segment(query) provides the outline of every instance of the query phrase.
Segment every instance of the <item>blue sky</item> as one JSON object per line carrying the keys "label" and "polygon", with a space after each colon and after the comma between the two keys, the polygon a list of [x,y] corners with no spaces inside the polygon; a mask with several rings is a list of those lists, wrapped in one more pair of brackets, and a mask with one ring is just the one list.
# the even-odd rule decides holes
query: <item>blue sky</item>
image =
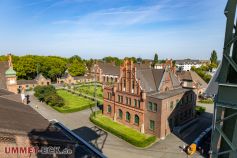
{"label": "blue sky", "polygon": [[221,57],[225,28],[225,18],[223,13],[226,4],[226,0],[0,0],[0,54],[5,54],[9,52],[18,55],[32,54],[45,55],[56,55],[69,57],[75,54],[79,55],[84,58],[101,58],[108,55],[121,57],[128,56],[133,56],[145,58],[153,58],[155,52],[157,52],[160,58],[166,58],[181,59],[183,58],[208,59],[212,50],[217,50],[219,57]]}

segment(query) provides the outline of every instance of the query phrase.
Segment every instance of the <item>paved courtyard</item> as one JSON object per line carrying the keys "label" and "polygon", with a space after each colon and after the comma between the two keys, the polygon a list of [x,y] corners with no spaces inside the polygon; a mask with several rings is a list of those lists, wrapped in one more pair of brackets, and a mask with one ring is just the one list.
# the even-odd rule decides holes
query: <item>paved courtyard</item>
{"label": "paved courtyard", "polygon": [[[98,128],[93,124],[89,121],[89,117],[91,110],[89,109],[78,112],[65,114],[60,113],[48,106],[43,103],[40,103],[34,96],[30,96],[31,101],[30,106],[40,113],[44,117],[49,120],[56,119],[83,138],[87,141],[91,143],[104,153],[107,157],[112,158],[119,158],[123,157],[136,158],[181,158],[189,157],[185,153],[181,151],[180,147],[184,145],[184,142],[174,135],[172,134],[168,136],[165,140],[161,140],[152,146],[146,149],[140,149],[135,147],[131,145],[119,138]],[[197,154],[190,157],[197,158],[202,158]],[[35,108],[37,104],[38,108]]]}

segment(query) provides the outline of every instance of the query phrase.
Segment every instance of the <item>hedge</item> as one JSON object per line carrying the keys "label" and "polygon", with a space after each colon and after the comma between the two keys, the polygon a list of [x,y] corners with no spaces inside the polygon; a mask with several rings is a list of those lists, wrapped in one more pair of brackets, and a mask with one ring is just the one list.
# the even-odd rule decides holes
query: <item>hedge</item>
{"label": "hedge", "polygon": [[68,113],[75,112],[87,109],[91,107],[94,107],[96,105],[94,103],[87,106],[84,106],[71,109],[62,109],[61,107],[51,106],[51,107],[59,112],[64,113]]}
{"label": "hedge", "polygon": [[[115,122],[111,120],[107,117],[101,114],[96,113],[95,116],[92,114],[91,113],[90,120],[92,122],[96,125],[113,134],[124,140],[133,145],[137,147],[142,147],[142,148],[146,147],[150,145],[156,141],[156,137],[154,136],[146,135],[139,132],[133,129],[121,124]],[[110,120],[111,122],[111,124],[106,123],[99,120],[98,121],[98,117],[105,117],[105,118]],[[122,127],[119,129],[123,128],[127,128],[127,130],[128,131],[124,132],[121,130],[117,130],[115,126],[117,126],[117,128]],[[134,135],[135,135],[139,136],[135,138]],[[131,134],[128,134],[129,133]]]}

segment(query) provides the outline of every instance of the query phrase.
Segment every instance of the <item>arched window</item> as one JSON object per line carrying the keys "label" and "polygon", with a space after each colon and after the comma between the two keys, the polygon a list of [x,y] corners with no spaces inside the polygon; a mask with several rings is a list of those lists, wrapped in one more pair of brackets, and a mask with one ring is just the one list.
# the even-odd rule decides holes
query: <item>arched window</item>
{"label": "arched window", "polygon": [[123,113],[121,109],[118,110],[119,116],[119,118],[122,119],[123,115]]}
{"label": "arched window", "polygon": [[167,87],[166,86],[165,91],[168,91],[170,89]]}
{"label": "arched window", "polygon": [[109,104],[107,107],[107,112],[110,113],[111,113],[111,106]]}
{"label": "arched window", "polygon": [[130,117],[131,117],[129,112],[126,112],[126,121],[130,122]]}
{"label": "arched window", "polygon": [[139,125],[139,116],[137,115],[135,115],[134,119],[134,123],[137,125]]}

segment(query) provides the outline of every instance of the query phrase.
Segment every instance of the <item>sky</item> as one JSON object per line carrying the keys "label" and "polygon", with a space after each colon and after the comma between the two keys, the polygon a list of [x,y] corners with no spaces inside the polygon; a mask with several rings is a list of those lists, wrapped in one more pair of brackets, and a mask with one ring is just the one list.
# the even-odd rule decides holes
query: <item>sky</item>
{"label": "sky", "polygon": [[209,59],[212,50],[217,50],[219,59],[221,57],[224,39],[226,19],[224,15],[224,10],[227,0],[0,0],[0,55],[11,53],[17,55],[35,54],[38,55],[53,55],[69,57],[73,55],[78,55],[84,58],[102,58],[105,56],[116,56],[122,58],[126,56],[132,56],[150,59],[154,58],[154,53],[158,53],[160,59],[172,58],[173,59],[182,59],[186,58],[199,59]]}

